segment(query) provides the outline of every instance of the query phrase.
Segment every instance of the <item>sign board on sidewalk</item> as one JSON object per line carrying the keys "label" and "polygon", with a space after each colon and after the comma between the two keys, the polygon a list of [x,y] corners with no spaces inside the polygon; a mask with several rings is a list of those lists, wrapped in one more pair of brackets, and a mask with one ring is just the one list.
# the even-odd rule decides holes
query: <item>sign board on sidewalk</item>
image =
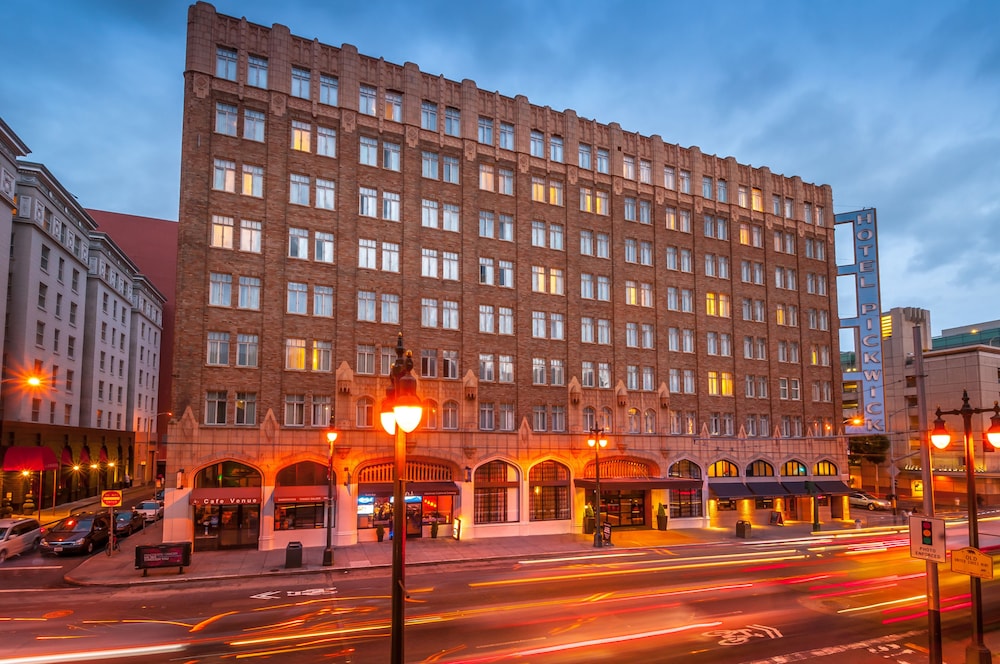
{"label": "sign board on sidewalk", "polygon": [[952,551],[952,563],[951,568],[953,572],[964,574],[987,580],[994,580],[994,570],[992,557],[973,547],[966,547]]}
{"label": "sign board on sidewalk", "polygon": [[909,523],[910,553],[911,557],[937,562],[946,562],[947,555],[945,537],[945,523],[943,519],[918,515],[911,515]]}
{"label": "sign board on sidewalk", "polygon": [[101,507],[118,507],[122,505],[123,501],[123,496],[121,490],[106,490],[102,492],[101,499]]}

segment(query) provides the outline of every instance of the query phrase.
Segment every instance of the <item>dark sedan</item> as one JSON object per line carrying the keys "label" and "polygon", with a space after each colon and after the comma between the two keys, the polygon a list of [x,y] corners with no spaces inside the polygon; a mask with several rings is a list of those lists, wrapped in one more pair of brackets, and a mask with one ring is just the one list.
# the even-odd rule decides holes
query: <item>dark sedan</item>
{"label": "dark sedan", "polygon": [[95,550],[106,546],[110,538],[110,522],[107,513],[89,513],[72,515],[45,529],[39,547],[42,552],[55,554],[68,553],[91,553]]}
{"label": "dark sedan", "polygon": [[129,510],[115,512],[115,535],[118,537],[124,537],[144,528],[145,522],[144,516],[135,510]]}

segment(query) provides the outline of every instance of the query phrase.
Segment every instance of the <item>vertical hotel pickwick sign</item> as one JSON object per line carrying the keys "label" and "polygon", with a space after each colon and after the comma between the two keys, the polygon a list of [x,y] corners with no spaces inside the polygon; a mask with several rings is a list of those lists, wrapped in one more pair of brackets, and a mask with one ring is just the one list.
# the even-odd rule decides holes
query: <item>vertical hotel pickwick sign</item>
{"label": "vertical hotel pickwick sign", "polygon": [[[865,421],[861,426],[844,426],[847,434],[884,433],[886,429],[881,333],[881,309],[875,208],[834,215],[837,235],[851,233],[852,242],[837,242],[838,249],[853,247],[853,262],[846,256],[837,255],[838,295],[840,301],[841,353],[851,351],[847,345],[853,332],[855,360],[852,366],[843,366],[843,382],[858,384],[858,408]],[[856,305],[853,312],[844,306],[853,289]]]}

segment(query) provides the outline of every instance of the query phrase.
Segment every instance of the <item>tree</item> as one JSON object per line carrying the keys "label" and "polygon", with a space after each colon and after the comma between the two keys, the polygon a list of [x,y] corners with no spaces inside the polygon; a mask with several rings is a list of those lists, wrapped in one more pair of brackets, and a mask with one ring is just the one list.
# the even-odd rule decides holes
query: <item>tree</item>
{"label": "tree", "polygon": [[878,469],[881,464],[885,463],[891,443],[889,438],[884,435],[863,435],[849,437],[848,458],[849,465],[860,466],[865,460],[875,465],[875,487],[877,492],[879,484],[878,475]]}

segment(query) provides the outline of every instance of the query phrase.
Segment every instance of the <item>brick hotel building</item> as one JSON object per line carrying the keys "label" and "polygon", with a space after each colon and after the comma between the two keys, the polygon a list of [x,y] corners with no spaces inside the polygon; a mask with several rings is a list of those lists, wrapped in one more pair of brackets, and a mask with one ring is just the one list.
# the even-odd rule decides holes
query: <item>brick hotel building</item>
{"label": "brick hotel building", "polygon": [[[435,520],[445,536],[482,537],[581,531],[600,462],[602,518],[616,527],[655,527],[658,504],[665,505],[669,527],[719,525],[781,513],[785,519],[845,518],[848,471],[839,398],[832,189],[623,129],[461,82],[308,38],[221,14],[201,1],[190,8],[186,63],[175,337],[165,540],[194,540],[196,548],[315,546],[324,541],[328,453],[325,433],[332,420],[339,435],[332,453],[335,482],[334,544],[373,539],[390,509],[393,439],[380,428],[377,415],[400,331],[413,355],[426,417],[407,441],[408,536],[426,536]],[[597,427],[610,442],[598,455],[586,443]]]}

